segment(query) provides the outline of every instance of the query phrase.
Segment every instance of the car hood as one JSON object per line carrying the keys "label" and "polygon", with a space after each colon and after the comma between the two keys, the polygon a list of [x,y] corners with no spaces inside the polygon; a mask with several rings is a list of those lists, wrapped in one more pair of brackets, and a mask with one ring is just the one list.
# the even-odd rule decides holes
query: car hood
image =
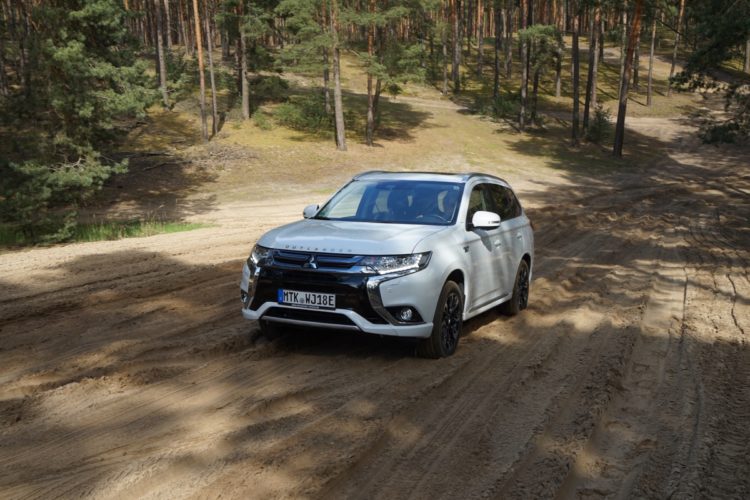
{"label": "car hood", "polygon": [[258,244],[265,247],[285,250],[308,251],[325,253],[359,255],[387,255],[410,254],[418,242],[428,236],[447,229],[448,226],[379,223],[306,219],[274,229],[262,236]]}

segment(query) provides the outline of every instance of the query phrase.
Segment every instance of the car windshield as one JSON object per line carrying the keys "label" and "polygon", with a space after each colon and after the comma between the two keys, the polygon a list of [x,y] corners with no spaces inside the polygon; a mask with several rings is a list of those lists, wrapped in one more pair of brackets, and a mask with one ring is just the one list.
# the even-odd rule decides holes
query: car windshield
{"label": "car windshield", "polygon": [[449,225],[455,222],[463,188],[463,184],[446,182],[405,180],[355,180],[340,190],[318,213],[315,217],[317,219],[409,224]]}

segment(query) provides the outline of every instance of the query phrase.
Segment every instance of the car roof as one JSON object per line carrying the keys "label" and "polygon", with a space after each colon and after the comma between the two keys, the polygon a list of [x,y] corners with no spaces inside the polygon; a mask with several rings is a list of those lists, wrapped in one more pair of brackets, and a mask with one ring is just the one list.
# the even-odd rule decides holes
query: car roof
{"label": "car roof", "polygon": [[499,182],[509,187],[509,185],[504,179],[488,174],[475,172],[457,173],[431,172],[399,171],[367,171],[354,176],[354,180],[404,180],[454,182],[465,183],[473,179],[485,180]]}

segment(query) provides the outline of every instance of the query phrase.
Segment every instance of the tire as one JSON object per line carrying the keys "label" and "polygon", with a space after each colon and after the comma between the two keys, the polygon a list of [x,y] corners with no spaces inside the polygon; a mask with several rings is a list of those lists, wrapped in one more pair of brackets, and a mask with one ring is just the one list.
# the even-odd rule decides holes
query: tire
{"label": "tire", "polygon": [[461,287],[453,281],[447,281],[444,285],[438,300],[433,322],[433,329],[429,337],[420,341],[417,347],[417,356],[435,359],[452,355],[457,347],[461,332],[463,312],[463,295]]}
{"label": "tire", "polygon": [[259,320],[258,324],[261,334],[271,341],[275,340],[281,335],[281,331],[279,327],[276,323],[265,320]]}
{"label": "tire", "polygon": [[501,311],[505,314],[511,316],[517,315],[520,311],[526,309],[528,305],[529,291],[529,267],[526,261],[522,260],[519,265],[516,276],[513,290],[513,294],[510,300],[501,305]]}

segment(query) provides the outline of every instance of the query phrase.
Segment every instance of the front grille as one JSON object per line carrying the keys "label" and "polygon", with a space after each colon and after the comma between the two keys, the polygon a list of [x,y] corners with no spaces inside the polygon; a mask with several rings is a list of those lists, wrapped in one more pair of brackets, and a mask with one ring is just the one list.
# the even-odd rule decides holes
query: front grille
{"label": "front grille", "polygon": [[372,308],[367,293],[366,284],[369,276],[356,273],[317,270],[313,271],[302,269],[289,269],[278,266],[275,261],[274,266],[262,268],[256,279],[257,283],[256,291],[249,308],[256,311],[263,304],[268,302],[277,303],[279,289],[285,289],[309,292],[336,294],[336,308],[352,310],[370,322],[377,324],[386,324],[385,320]]}
{"label": "front grille", "polygon": [[291,269],[349,269],[358,264],[363,257],[359,255],[326,254],[311,252],[302,252],[278,250],[273,250],[273,265],[280,267]]}
{"label": "front grille", "polygon": [[335,325],[339,325],[356,326],[349,318],[341,314],[321,311],[293,309],[278,307],[272,307],[267,310],[262,319],[273,318],[288,319],[292,320],[305,321]]}

